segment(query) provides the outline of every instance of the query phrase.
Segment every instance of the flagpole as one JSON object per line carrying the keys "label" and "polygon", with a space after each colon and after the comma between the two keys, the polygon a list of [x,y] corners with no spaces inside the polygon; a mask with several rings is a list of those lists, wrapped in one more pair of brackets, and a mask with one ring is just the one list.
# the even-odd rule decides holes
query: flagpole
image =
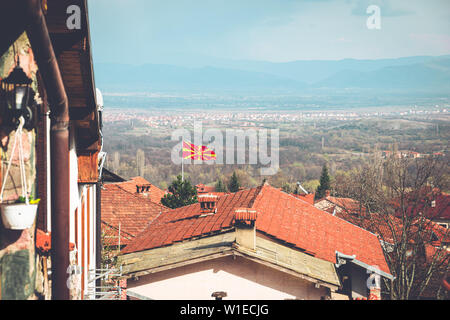
{"label": "flagpole", "polygon": [[182,183],[184,180],[184,159],[182,156]]}

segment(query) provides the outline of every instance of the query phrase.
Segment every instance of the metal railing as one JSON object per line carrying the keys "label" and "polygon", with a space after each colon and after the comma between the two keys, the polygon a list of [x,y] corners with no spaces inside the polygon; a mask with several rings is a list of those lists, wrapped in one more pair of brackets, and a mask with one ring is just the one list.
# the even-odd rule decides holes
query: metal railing
{"label": "metal railing", "polygon": [[[87,291],[85,295],[86,299],[91,300],[122,300],[123,289],[120,285],[117,279],[122,276],[122,269],[121,267],[118,269],[95,269],[90,270],[89,275],[88,287]],[[97,285],[99,279],[101,284],[102,285]]]}

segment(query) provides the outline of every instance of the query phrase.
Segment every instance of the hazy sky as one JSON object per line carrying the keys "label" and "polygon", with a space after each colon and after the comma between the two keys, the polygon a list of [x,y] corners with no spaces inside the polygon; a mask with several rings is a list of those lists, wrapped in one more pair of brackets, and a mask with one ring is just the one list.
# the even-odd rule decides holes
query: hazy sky
{"label": "hazy sky", "polygon": [[[274,62],[317,59],[342,59],[346,58],[367,59],[390,58],[421,55],[439,55],[450,54],[450,0],[88,0],[94,58],[95,62],[108,62],[142,64],[147,63],[169,63],[202,56],[230,59],[266,60]],[[378,5],[381,10],[381,30],[369,30],[365,24],[370,15],[365,12],[369,5]]]}

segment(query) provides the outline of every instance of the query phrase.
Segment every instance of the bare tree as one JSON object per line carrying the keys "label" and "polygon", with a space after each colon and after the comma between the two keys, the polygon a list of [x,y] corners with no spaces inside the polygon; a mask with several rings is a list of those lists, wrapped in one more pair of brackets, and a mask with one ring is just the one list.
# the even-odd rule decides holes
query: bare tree
{"label": "bare tree", "polygon": [[115,172],[117,172],[119,170],[120,164],[120,155],[118,151],[114,152],[113,157],[111,164],[111,169]]}
{"label": "bare tree", "polygon": [[358,170],[346,181],[349,185],[341,188],[347,197],[357,200],[351,205],[343,206],[344,210],[339,214],[344,218],[378,235],[388,264],[392,274],[395,278],[392,282],[385,280],[385,286],[391,299],[417,299],[425,297],[432,298],[448,298],[448,292],[441,289],[442,281],[447,277],[449,269],[449,252],[447,247],[450,235],[449,230],[438,225],[432,221],[447,207],[436,207],[434,198],[441,193],[439,188],[448,186],[448,163],[441,158],[411,159],[394,156],[387,159],[375,158],[366,165]]}
{"label": "bare tree", "polygon": [[136,160],[137,172],[138,176],[142,176],[143,178],[145,166],[145,153],[142,149],[138,149],[136,155]]}

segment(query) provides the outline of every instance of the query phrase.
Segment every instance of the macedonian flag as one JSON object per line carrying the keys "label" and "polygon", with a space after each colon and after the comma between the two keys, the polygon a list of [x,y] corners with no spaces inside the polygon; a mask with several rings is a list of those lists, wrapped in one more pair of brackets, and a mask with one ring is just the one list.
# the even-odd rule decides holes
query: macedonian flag
{"label": "macedonian flag", "polygon": [[214,151],[205,146],[197,146],[189,142],[187,142],[183,141],[183,155],[182,153],[183,159],[201,160],[206,161],[210,160],[214,160],[216,159],[216,155]]}

